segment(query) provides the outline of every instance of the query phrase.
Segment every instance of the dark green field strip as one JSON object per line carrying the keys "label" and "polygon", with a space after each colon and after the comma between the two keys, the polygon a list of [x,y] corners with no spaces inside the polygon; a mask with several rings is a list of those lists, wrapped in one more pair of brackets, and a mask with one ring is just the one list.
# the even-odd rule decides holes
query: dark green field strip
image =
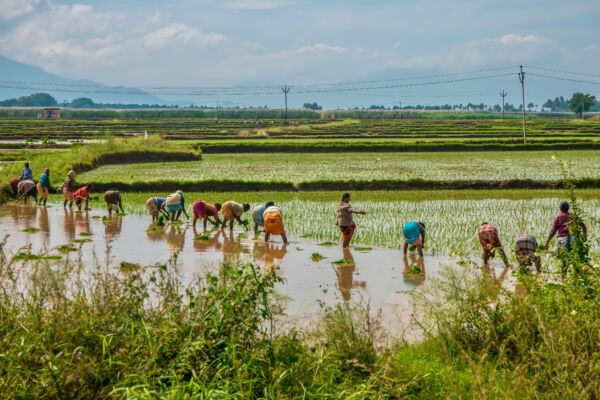
{"label": "dark green field strip", "polygon": [[441,152],[474,151],[524,151],[547,150],[583,150],[600,149],[600,142],[568,142],[546,143],[542,141],[535,143],[531,142],[527,144],[491,143],[472,144],[468,143],[443,143],[399,144],[390,143],[382,145],[378,144],[360,144],[345,143],[337,145],[333,144],[314,144],[308,143],[304,145],[254,145],[250,144],[212,145],[199,146],[204,154],[245,153],[267,153],[271,152],[290,153],[325,153],[348,152]]}
{"label": "dark green field strip", "polygon": [[[432,181],[416,179],[410,180],[385,180],[363,181],[314,181],[295,184],[288,182],[270,182],[226,180],[186,181],[164,180],[159,181],[126,183],[122,182],[92,182],[96,191],[102,191],[114,189],[130,192],[174,191],[179,189],[190,192],[241,192],[264,191],[301,191],[305,192],[318,191],[345,191],[349,190],[360,191],[364,190],[371,191],[439,190],[484,190],[507,189],[564,189],[565,187],[562,181],[522,179],[504,180],[472,180],[450,181]],[[573,181],[578,189],[595,189],[600,188],[600,179],[592,179],[586,178]]]}

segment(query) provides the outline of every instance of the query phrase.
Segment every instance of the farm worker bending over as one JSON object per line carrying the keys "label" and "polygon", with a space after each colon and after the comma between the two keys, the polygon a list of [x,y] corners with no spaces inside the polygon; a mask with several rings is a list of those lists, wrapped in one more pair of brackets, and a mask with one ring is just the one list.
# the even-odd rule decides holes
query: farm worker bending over
{"label": "farm worker bending over", "polygon": [[269,202],[256,206],[252,211],[252,217],[254,224],[254,231],[255,237],[258,233],[258,226],[263,227],[264,225],[264,214],[267,208],[274,206],[274,202],[270,201]]}
{"label": "farm worker bending over", "polygon": [[28,162],[25,162],[24,167],[21,173],[20,178],[22,180],[32,180],[33,182],[33,174]]}
{"label": "farm worker bending over", "polygon": [[[548,249],[550,242],[557,232],[558,234],[558,241],[557,243],[559,251],[571,251],[576,238],[571,234],[570,225],[572,221],[572,215],[569,211],[570,206],[567,201],[562,201],[559,206],[561,212],[555,218],[544,248]],[[587,226],[581,221],[580,226],[584,235],[584,240],[587,240]]]}
{"label": "farm worker bending over", "polygon": [[43,206],[46,206],[50,185],[51,185],[49,176],[50,172],[49,168],[45,168],[44,173],[40,177],[39,181],[37,184],[37,190],[40,195],[39,204],[42,204],[43,199]]}
{"label": "farm worker bending over", "polygon": [[112,211],[118,212],[120,208],[121,213],[125,213],[122,206],[122,200],[120,192],[117,190],[109,190],[105,192],[104,197],[110,217],[112,216]]}
{"label": "farm worker bending over", "polygon": [[343,237],[343,247],[345,248],[349,247],[350,241],[356,229],[356,226],[353,220],[353,214],[359,214],[364,215],[367,213],[364,211],[356,211],[351,207],[350,202],[351,197],[349,193],[343,194],[341,202],[338,208],[337,215],[337,220],[336,224],[340,227]]}
{"label": "farm worker bending over", "polygon": [[185,209],[185,202],[182,190],[179,190],[174,193],[168,196],[166,200],[167,211],[171,214],[171,222],[178,220],[182,212],[184,213],[187,219],[190,219]]}
{"label": "farm worker bending over", "polygon": [[84,185],[84,186],[80,188],[74,193],[76,205],[81,212],[81,207],[84,201],[85,201],[85,210],[89,210],[88,204],[89,206],[90,191],[92,187],[92,185],[88,183]]}
{"label": "farm worker bending over", "polygon": [[484,222],[479,228],[477,232],[478,239],[483,249],[483,261],[486,266],[490,257],[493,258],[494,256],[494,252],[497,250],[500,254],[506,267],[509,267],[509,263],[500,241],[498,233],[496,229],[493,225]]}
{"label": "farm worker bending over", "polygon": [[244,212],[250,210],[250,204],[244,203],[243,205],[238,203],[234,201],[226,201],[222,206],[221,212],[223,216],[222,230],[224,229],[227,222],[230,221],[230,231],[234,230],[233,229],[234,220],[243,225],[246,231],[248,230],[247,223],[240,219]]}
{"label": "farm worker bending over", "polygon": [[535,264],[537,272],[541,272],[541,260],[540,256],[535,254],[538,247],[537,239],[531,235],[525,234],[520,236],[516,239],[515,246],[515,251],[518,261],[521,266],[528,266],[532,264]]}
{"label": "farm worker bending over", "polygon": [[273,206],[269,206],[264,212],[264,216],[265,242],[269,240],[271,234],[276,235],[281,235],[282,239],[285,244],[288,244],[284,226],[282,220],[281,210],[277,207]]}
{"label": "farm worker bending over", "polygon": [[169,216],[168,212],[165,210],[166,206],[166,198],[158,197],[153,197],[148,199],[146,203],[146,207],[148,212],[152,217],[153,223],[158,217],[159,212],[168,218]]}
{"label": "farm worker bending over", "polygon": [[19,178],[13,178],[10,182],[11,188],[15,197],[17,197],[18,193],[18,183],[22,180]]}
{"label": "farm worker bending over", "polygon": [[65,199],[63,206],[65,209],[68,201],[70,209],[71,208],[75,199],[75,192],[77,189],[77,184],[74,179],[75,174],[75,170],[70,170],[68,173],[66,178],[63,183],[62,188],[63,194]]}
{"label": "farm worker bending over", "polygon": [[37,192],[35,183],[31,180],[24,180],[18,183],[18,192],[17,199],[23,199],[25,205],[27,202],[27,198],[30,196],[34,198],[37,204]]}
{"label": "farm worker bending over", "polygon": [[[194,217],[192,225],[195,229],[196,222],[199,218],[203,218],[203,228],[205,232],[207,229],[207,221],[210,221],[216,228],[221,221],[218,214],[222,207],[220,203],[216,203],[212,205],[202,200],[193,203],[193,209]],[[209,218],[214,217],[214,222]]]}
{"label": "farm worker bending over", "polygon": [[425,224],[421,222],[410,222],[405,224],[403,228],[403,235],[405,239],[404,248],[404,255],[406,255],[408,250],[409,245],[415,246],[417,247],[419,256],[423,257],[423,250],[425,242],[426,235],[425,228]]}

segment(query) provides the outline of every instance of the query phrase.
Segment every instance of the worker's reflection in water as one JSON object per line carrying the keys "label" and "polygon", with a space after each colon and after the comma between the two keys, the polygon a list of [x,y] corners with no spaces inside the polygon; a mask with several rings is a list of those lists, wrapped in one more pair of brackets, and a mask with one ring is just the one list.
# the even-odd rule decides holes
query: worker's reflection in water
{"label": "worker's reflection in water", "polygon": [[269,242],[264,242],[260,244],[265,247],[264,248],[263,260],[265,272],[275,272],[277,275],[279,272],[281,263],[287,252],[287,243],[282,244]]}
{"label": "worker's reflection in water", "polygon": [[148,240],[153,242],[157,242],[161,241],[165,239],[166,227],[162,226],[156,226],[153,222],[152,225],[151,223],[146,231]]}
{"label": "worker's reflection in water", "polygon": [[165,238],[168,251],[173,252],[179,252],[183,250],[185,241],[185,234],[187,230],[187,225],[183,226],[185,227],[172,225],[167,228]]}
{"label": "worker's reflection in water", "polygon": [[336,271],[338,282],[338,287],[344,301],[349,301],[351,298],[351,290],[358,287],[362,288],[366,288],[366,282],[362,281],[354,281],[354,273],[356,269],[356,266],[354,258],[349,248],[343,248],[343,259],[351,261],[351,263],[341,264],[337,265]]}
{"label": "worker's reflection in water", "polygon": [[44,245],[49,245],[50,232],[48,210],[44,207],[39,210],[38,219],[37,225],[43,237]]}
{"label": "worker's reflection in water", "polygon": [[237,237],[234,236],[234,232],[230,230],[227,232],[223,229],[223,242],[222,247],[223,257],[223,261],[229,263],[237,261],[240,255],[249,253],[249,248],[244,247],[239,236]]}
{"label": "worker's reflection in water", "polygon": [[404,262],[403,279],[404,284],[410,288],[414,288],[422,284],[426,279],[426,271],[425,266],[424,257],[420,256],[416,256],[414,253],[409,255],[404,255],[403,260]]}
{"label": "worker's reflection in water", "polygon": [[13,220],[15,221],[15,225],[20,225],[25,229],[30,227],[34,225],[35,217],[37,212],[37,208],[33,205],[16,205],[11,209],[13,216]]}
{"label": "worker's reflection in water", "polygon": [[[194,240],[193,247],[196,252],[217,252],[221,250],[221,244],[219,240],[220,235],[225,233],[223,231],[217,228],[207,232],[199,231],[196,226],[193,226]],[[199,237],[204,235],[209,236],[207,240]]]}
{"label": "worker's reflection in water", "polygon": [[75,224],[77,232],[78,233],[86,232],[91,233],[92,233],[90,229],[90,220],[89,215],[87,211],[86,211],[82,213],[75,213]]}
{"label": "worker's reflection in water", "polygon": [[75,236],[75,223],[74,214],[71,208],[69,208],[64,210],[64,220],[63,227],[67,240],[70,241],[74,240]]}
{"label": "worker's reflection in water", "polygon": [[120,234],[122,230],[122,224],[123,220],[122,216],[115,216],[109,217],[108,220],[103,221],[105,228],[105,235],[109,239],[116,239]]}

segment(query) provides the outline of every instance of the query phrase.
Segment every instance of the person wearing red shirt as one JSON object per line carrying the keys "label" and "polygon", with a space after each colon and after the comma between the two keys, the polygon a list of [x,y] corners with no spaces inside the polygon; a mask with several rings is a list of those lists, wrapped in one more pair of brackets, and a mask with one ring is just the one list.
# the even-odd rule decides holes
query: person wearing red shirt
{"label": "person wearing red shirt", "polygon": [[75,200],[78,208],[80,212],[82,208],[83,201],[85,201],[85,210],[89,210],[88,204],[89,204],[90,191],[92,187],[91,184],[86,184],[86,185],[78,189],[74,194]]}
{"label": "person wearing red shirt", "polygon": [[[572,215],[569,211],[570,206],[567,201],[562,201],[559,206],[561,213],[554,218],[552,227],[544,247],[547,250],[552,239],[558,232],[558,238],[557,243],[559,251],[564,250],[571,251],[575,238],[572,234],[570,227],[572,220]],[[581,221],[580,226],[584,235],[584,240],[587,241],[587,226]]]}

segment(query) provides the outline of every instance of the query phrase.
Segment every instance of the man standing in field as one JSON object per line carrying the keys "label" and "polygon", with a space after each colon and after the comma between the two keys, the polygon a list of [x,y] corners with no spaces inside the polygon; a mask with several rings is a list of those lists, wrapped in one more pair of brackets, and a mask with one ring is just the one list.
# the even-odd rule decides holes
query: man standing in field
{"label": "man standing in field", "polygon": [[406,255],[408,250],[409,245],[417,247],[419,256],[423,257],[423,249],[424,247],[426,234],[425,229],[425,224],[421,222],[410,222],[403,226],[403,235],[405,239],[404,248],[404,255]]}
{"label": "man standing in field", "polygon": [[[196,223],[199,218],[203,218],[203,230],[206,231],[207,229],[207,222],[211,222],[217,228],[220,222],[221,222],[218,214],[222,207],[220,203],[210,204],[202,200],[193,203],[193,211],[194,217],[192,225],[195,228]],[[214,222],[209,218],[214,217]]]}
{"label": "man standing in field", "polygon": [[535,254],[538,248],[538,244],[536,238],[531,235],[525,234],[520,236],[516,239],[515,246],[515,251],[518,261],[521,266],[530,266],[531,264],[535,264],[537,272],[541,272],[541,257]]}
{"label": "man standing in field", "polygon": [[[575,237],[571,234],[570,226],[572,222],[572,215],[569,211],[571,205],[566,201],[562,201],[559,206],[560,212],[555,218],[544,248],[547,250],[550,242],[558,232],[558,239],[557,243],[559,251],[565,251],[570,252],[575,241]],[[582,222],[580,222],[580,228],[582,229],[584,236],[584,240],[587,240],[587,226]]]}
{"label": "man standing in field", "polygon": [[39,203],[41,205],[43,199],[43,205],[45,208],[49,192],[49,189],[51,185],[49,176],[50,172],[49,168],[45,168],[44,173],[40,177],[39,181],[37,184],[37,190],[40,196]]}
{"label": "man standing in field", "polygon": [[353,220],[353,214],[365,215],[367,213],[364,211],[356,211],[351,207],[350,202],[351,197],[349,193],[345,193],[342,197],[341,203],[338,207],[337,216],[337,220],[336,224],[340,227],[343,237],[343,247],[347,248],[356,229],[356,225]]}
{"label": "man standing in field", "polygon": [[484,222],[479,228],[477,233],[479,241],[483,249],[483,261],[486,266],[488,264],[489,258],[493,258],[497,250],[500,254],[502,259],[506,267],[509,267],[509,263],[500,241],[498,233],[495,227],[491,224]]}
{"label": "man standing in field", "polygon": [[241,204],[234,201],[226,201],[222,206],[221,212],[223,216],[222,230],[224,229],[227,222],[230,221],[230,231],[234,230],[233,229],[234,220],[243,225],[245,230],[248,231],[247,223],[241,219],[242,214],[250,210],[250,204],[247,203]]}
{"label": "man standing in field", "polygon": [[114,190],[109,190],[105,192],[104,197],[110,217],[112,216],[112,211],[119,212],[119,208],[122,214],[124,211],[122,205],[122,200],[121,196],[120,191],[112,189]]}
{"label": "man standing in field", "polygon": [[266,208],[263,217],[264,221],[265,237],[265,242],[268,242],[271,234],[276,235],[281,235],[282,239],[285,244],[288,244],[284,226],[282,220],[281,210],[273,205]]}
{"label": "man standing in field", "polygon": [[252,210],[252,217],[254,224],[254,231],[255,237],[258,233],[259,226],[264,228],[264,214],[267,208],[274,206],[274,202],[270,201],[266,203],[258,205]]}
{"label": "man standing in field", "polygon": [[158,217],[159,213],[163,214],[167,219],[169,216],[168,212],[165,210],[166,206],[166,198],[158,197],[153,197],[148,199],[146,203],[146,207],[148,212],[152,217],[152,222],[155,222]]}

